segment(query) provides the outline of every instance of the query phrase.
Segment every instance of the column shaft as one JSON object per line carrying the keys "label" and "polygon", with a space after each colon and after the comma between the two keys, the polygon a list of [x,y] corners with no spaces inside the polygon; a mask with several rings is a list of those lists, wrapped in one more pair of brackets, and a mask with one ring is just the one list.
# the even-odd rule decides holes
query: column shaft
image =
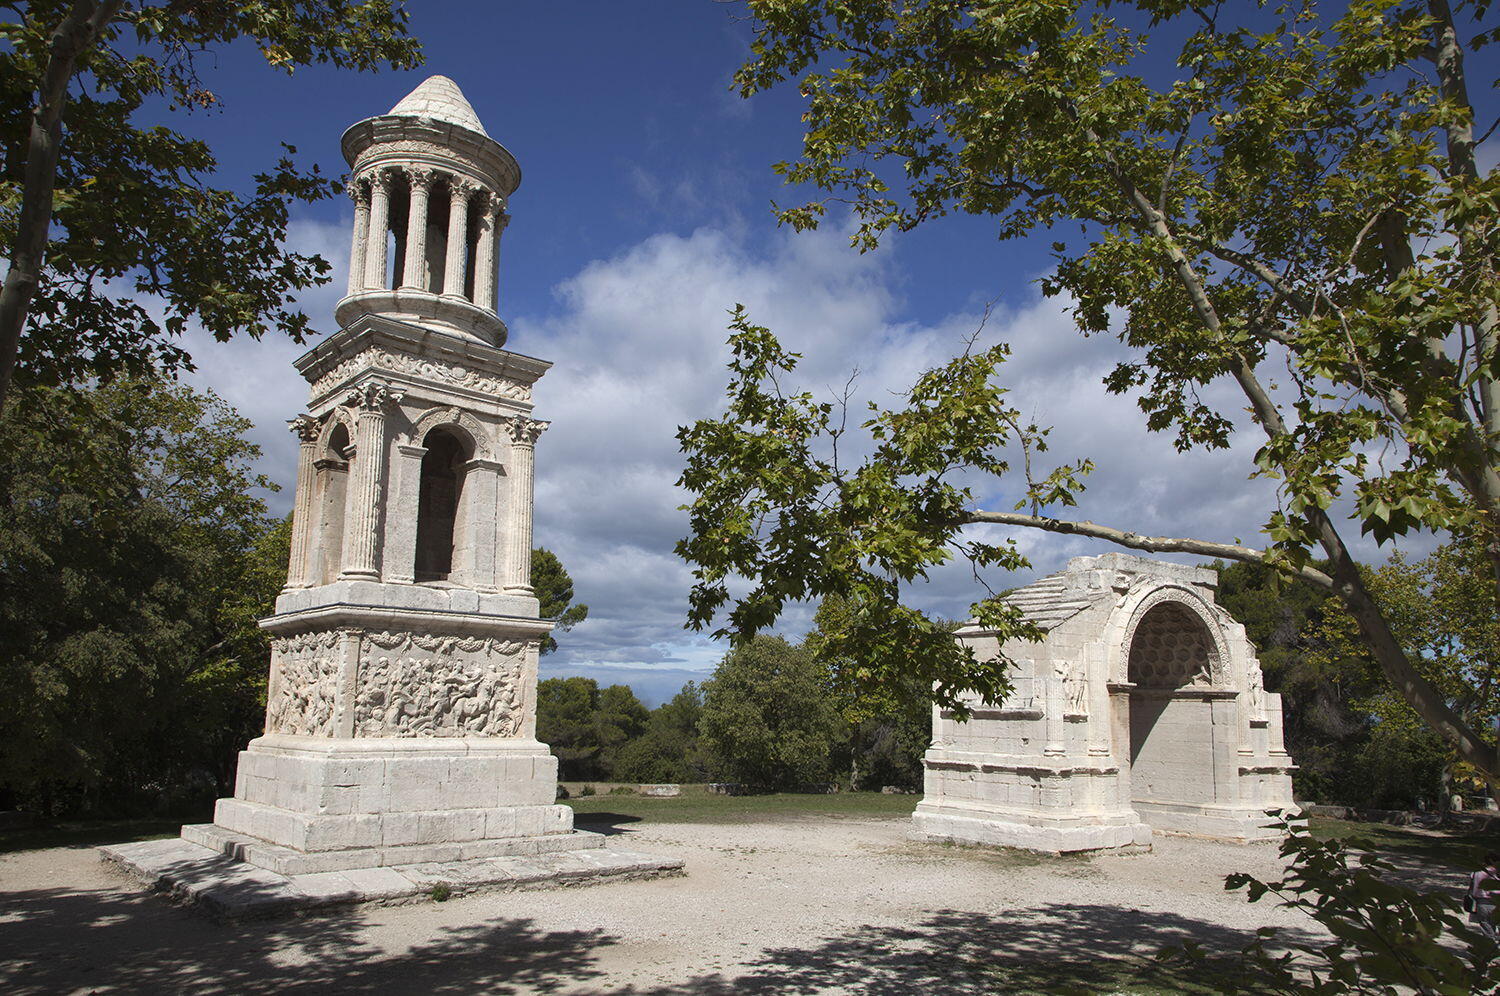
{"label": "column shaft", "polygon": [[314,525],[313,493],[315,484],[317,443],[321,426],[311,416],[303,415],[288,422],[289,427],[298,434],[300,441],[299,459],[294,500],[291,544],[286,587],[303,587],[312,584],[310,557],[311,538]]}
{"label": "column shaft", "polygon": [[432,175],[430,170],[414,169],[407,171],[410,183],[410,194],[406,240],[405,264],[402,286],[427,290],[428,286],[425,273],[429,196]]}
{"label": "column shaft", "polygon": [[468,207],[471,189],[467,184],[455,180],[451,182],[451,195],[448,227],[446,263],[442,294],[464,297],[465,267],[467,249]]}
{"label": "column shaft", "polygon": [[510,529],[506,560],[507,575],[504,580],[504,588],[508,591],[531,593],[530,577],[534,491],[534,444],[549,423],[520,416],[508,420],[512,440],[510,478],[512,489],[510,505]]}
{"label": "column shaft", "polygon": [[364,193],[363,182],[355,178],[351,183],[349,191],[355,205],[355,213],[348,281],[348,293],[352,295],[363,289],[365,285],[367,252],[370,218],[370,205]]}
{"label": "column shaft", "polygon": [[387,280],[387,269],[386,238],[389,225],[389,181],[384,173],[376,173],[371,180],[371,205],[366,248],[365,289],[385,289]]}
{"label": "column shaft", "polygon": [[513,466],[512,524],[507,561],[511,574],[506,580],[506,589],[530,591],[530,571],[534,484],[534,448],[529,442],[512,446]]}
{"label": "column shaft", "polygon": [[499,236],[502,229],[500,207],[497,198],[492,196],[482,215],[479,227],[475,269],[475,287],[474,304],[491,311],[496,310],[496,260]]}

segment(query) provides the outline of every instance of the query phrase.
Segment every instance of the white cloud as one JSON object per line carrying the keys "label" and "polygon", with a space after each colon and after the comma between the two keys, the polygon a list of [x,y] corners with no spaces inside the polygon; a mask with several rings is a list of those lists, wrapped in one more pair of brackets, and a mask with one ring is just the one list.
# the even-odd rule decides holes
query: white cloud
{"label": "white cloud", "polygon": [[[184,345],[194,359],[196,371],[183,377],[189,384],[212,389],[256,425],[250,436],[264,451],[259,469],[281,485],[282,491],[267,498],[277,515],[290,512],[296,473],[297,446],[285,422],[305,409],[308,398],[307,385],[291,364],[316,341],[298,345],[283,335],[269,334],[258,342],[242,335],[221,344],[195,325],[186,336]],[[349,250],[348,224],[294,222],[289,227],[288,242],[302,253],[319,253],[332,264],[333,281],[303,293],[299,306],[310,316],[313,328],[328,336],[334,331],[333,308],[344,292]]]}
{"label": "white cloud", "polygon": [[[686,530],[676,429],[719,410],[725,379],[727,310],[739,301],[803,358],[801,380],[814,390],[837,389],[857,366],[861,396],[887,401],[926,368],[952,356],[981,323],[981,314],[962,312],[923,325],[907,320],[895,287],[901,250],[859,256],[847,246],[847,232],[777,233],[762,246],[735,227],[652,237],[613,257],[592,261],[557,288],[545,313],[510,316],[510,347],[556,363],[537,388],[538,415],[554,422],[537,452],[536,542],[554,549],[574,579],[577,598],[590,606],[590,619],[560,639],[561,650],[544,661],[544,675],[591,673],[604,682],[628,680],[659,701],[666,685],[711,670],[724,648],[683,628],[691,576],[672,548]],[[1060,462],[1089,455],[1099,467],[1075,516],[1154,533],[1254,542],[1274,497],[1269,482],[1246,480],[1256,439],[1248,434],[1230,452],[1177,454],[1168,436],[1149,434],[1132,400],[1107,395],[1100,380],[1127,351],[1114,340],[1078,336],[1059,303],[1029,294],[989,317],[983,341],[1007,340],[1015,352],[1000,374],[1021,411],[1055,427],[1048,456]],[[202,383],[211,385],[256,422],[268,469],[286,487],[277,504],[289,504],[296,449],[282,422],[305,405],[305,386],[290,365],[303,347],[270,339],[265,343],[193,344]],[[962,615],[981,593],[965,563],[939,570],[914,596],[946,616]],[[1098,542],[1025,531],[1015,535],[1039,574],[1059,569],[1069,556],[1113,550]],[[346,239],[342,226],[297,225],[298,243],[324,253],[341,273]],[[310,294],[303,304],[318,322],[328,325],[339,285]],[[982,482],[981,499],[993,508],[1009,508],[1017,485]],[[1205,397],[1228,415],[1244,406],[1229,384],[1212,386]],[[787,635],[800,635],[810,623],[810,610],[799,606],[782,626]],[[1004,587],[1030,578],[994,578]]]}

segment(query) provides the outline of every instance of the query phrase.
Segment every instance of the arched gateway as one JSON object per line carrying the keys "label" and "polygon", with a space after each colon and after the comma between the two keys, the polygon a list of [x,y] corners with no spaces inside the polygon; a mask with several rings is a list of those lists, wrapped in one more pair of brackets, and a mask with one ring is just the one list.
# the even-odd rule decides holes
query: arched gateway
{"label": "arched gateway", "polygon": [[[1040,643],[1009,642],[1002,650],[1015,664],[1013,693],[1002,703],[974,702],[971,719],[959,723],[948,710],[934,710],[933,742],[925,757],[925,796],[913,816],[917,830],[927,837],[1064,852],[1148,845],[1153,830],[1246,840],[1270,837],[1265,811],[1292,807],[1291,760],[1283,746],[1280,697],[1264,691],[1259,663],[1242,627],[1214,602],[1215,572],[1120,554],[1070,560],[1066,570],[1018,589],[1006,598],[1048,634]],[[958,630],[958,638],[986,658],[1000,651],[995,634],[973,626]]]}

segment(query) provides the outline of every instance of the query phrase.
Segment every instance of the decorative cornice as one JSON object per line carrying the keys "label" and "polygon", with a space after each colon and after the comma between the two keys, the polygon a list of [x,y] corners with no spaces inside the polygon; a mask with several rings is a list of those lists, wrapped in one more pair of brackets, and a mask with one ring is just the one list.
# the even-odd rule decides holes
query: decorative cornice
{"label": "decorative cornice", "polygon": [[460,365],[374,347],[347,358],[334,366],[315,381],[310,391],[314,399],[334,389],[361,369],[377,367],[383,370],[474,391],[485,395],[529,403],[531,396],[531,386],[507,379],[482,373]]}

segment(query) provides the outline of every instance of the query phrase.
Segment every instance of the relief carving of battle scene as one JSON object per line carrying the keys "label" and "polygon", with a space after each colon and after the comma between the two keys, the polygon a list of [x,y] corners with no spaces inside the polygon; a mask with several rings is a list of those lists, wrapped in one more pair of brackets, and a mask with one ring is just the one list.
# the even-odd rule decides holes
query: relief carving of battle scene
{"label": "relief carving of battle scene", "polygon": [[524,674],[528,643],[485,637],[436,636],[398,632],[380,631],[363,634],[354,710],[355,735],[369,737],[514,737],[521,733],[525,717]]}
{"label": "relief carving of battle scene", "polygon": [[267,731],[282,734],[331,737],[335,735],[334,718],[341,636],[338,631],[304,633],[273,640],[273,663],[267,695]]}
{"label": "relief carving of battle scene", "polygon": [[[525,672],[529,643],[490,637],[440,636],[402,632],[353,630],[361,645],[353,703],[355,737],[513,737],[521,735],[525,721]],[[340,631],[304,633],[274,641],[275,664],[268,693],[267,732],[306,736],[336,736]]]}

